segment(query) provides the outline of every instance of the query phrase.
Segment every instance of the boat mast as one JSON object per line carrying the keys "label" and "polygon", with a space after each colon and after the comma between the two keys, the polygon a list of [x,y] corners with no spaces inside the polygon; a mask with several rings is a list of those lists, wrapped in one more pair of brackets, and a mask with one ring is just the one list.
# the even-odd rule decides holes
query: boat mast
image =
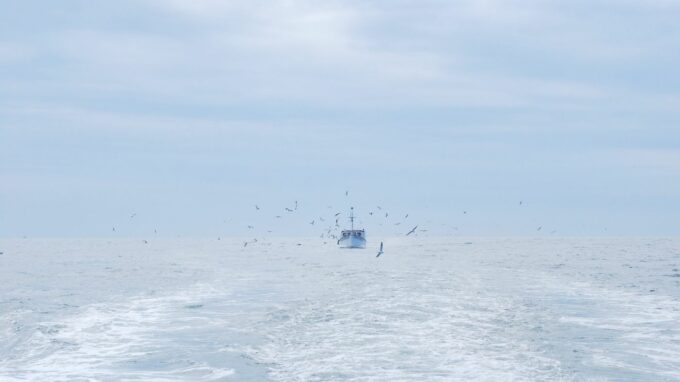
{"label": "boat mast", "polygon": [[353,232],[354,228],[353,224],[354,222],[353,207],[351,207],[350,222],[351,220],[351,229]]}

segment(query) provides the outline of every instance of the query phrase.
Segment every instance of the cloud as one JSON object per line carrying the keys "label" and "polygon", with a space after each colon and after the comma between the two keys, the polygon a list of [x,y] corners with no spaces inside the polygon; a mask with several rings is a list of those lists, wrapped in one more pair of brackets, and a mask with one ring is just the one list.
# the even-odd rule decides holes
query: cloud
{"label": "cloud", "polygon": [[37,52],[28,45],[15,42],[0,41],[0,64],[10,64],[19,63],[30,59],[35,57]]}
{"label": "cloud", "polygon": [[651,170],[658,170],[664,173],[673,173],[680,174],[680,148],[622,148],[611,151],[612,157],[626,166]]}

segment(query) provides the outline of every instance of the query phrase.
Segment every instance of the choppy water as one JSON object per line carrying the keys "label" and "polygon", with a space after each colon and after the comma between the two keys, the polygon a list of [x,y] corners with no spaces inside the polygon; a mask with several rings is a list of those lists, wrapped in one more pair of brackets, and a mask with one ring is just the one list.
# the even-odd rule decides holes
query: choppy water
{"label": "choppy water", "polygon": [[263,381],[451,381],[680,381],[680,239],[620,238],[519,239],[481,238],[397,238],[385,241],[385,254],[377,260],[372,250],[343,250],[312,240],[293,241],[271,240],[243,247],[240,240],[125,240],[0,240],[0,334],[0,381]]}

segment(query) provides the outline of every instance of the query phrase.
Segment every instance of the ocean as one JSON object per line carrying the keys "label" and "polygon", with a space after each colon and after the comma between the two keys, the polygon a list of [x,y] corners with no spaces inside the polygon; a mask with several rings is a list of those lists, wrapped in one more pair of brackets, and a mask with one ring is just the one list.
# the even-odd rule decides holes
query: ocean
{"label": "ocean", "polygon": [[269,238],[243,245],[243,239],[108,239],[0,239],[0,377],[0,381],[609,381],[680,381],[680,238],[586,237],[399,237],[383,239],[386,253],[376,259],[379,243],[370,238],[367,250],[338,249],[334,243],[316,239]]}

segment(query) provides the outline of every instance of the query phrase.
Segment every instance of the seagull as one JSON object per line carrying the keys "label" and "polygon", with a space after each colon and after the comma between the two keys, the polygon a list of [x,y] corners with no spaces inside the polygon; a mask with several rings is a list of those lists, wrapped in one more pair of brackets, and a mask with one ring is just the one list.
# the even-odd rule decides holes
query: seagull
{"label": "seagull", "polygon": [[372,211],[368,213],[370,214],[368,215],[371,215],[372,217],[373,213]]}
{"label": "seagull", "polygon": [[463,211],[463,214],[467,214],[467,211]]}
{"label": "seagull", "polygon": [[408,236],[413,233],[415,232],[418,227],[417,224],[415,227],[406,234],[406,236]]}
{"label": "seagull", "polygon": [[380,243],[380,248],[378,254],[377,252],[376,258],[383,254],[384,253],[383,250],[383,242]]}
{"label": "seagull", "polygon": [[289,212],[293,212],[293,210],[289,208],[286,207],[285,210]]}
{"label": "seagull", "polygon": [[316,220],[313,220],[308,224],[313,225],[314,225],[315,221]]}
{"label": "seagull", "polygon": [[249,228],[247,229],[251,229],[255,228],[251,225],[246,226]]}
{"label": "seagull", "polygon": [[340,212],[339,212],[334,215],[336,217],[340,215]]}
{"label": "seagull", "polygon": [[255,209],[258,210],[260,210],[260,207],[257,205],[255,205]]}
{"label": "seagull", "polygon": [[406,214],[405,217],[405,219],[408,218],[409,214]]}
{"label": "seagull", "polygon": [[244,248],[247,247],[248,243],[247,241],[245,242],[244,242],[243,246]]}
{"label": "seagull", "polygon": [[540,231],[542,228],[542,226],[539,226],[537,229],[537,231]]}
{"label": "seagull", "polygon": [[147,240],[143,240],[144,243],[147,244],[148,244],[148,241]]}

